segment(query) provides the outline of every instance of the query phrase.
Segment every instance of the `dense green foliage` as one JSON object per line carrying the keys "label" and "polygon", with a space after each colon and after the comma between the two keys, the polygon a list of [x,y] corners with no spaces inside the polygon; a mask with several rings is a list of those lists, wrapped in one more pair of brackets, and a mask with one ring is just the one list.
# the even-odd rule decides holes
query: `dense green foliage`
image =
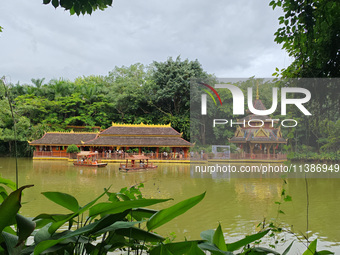
{"label": "dense green foliage", "polygon": [[[21,207],[21,199],[22,191],[31,185],[22,187],[8,194],[5,187],[13,189],[15,185],[11,181],[0,178],[0,216],[0,254],[105,254],[116,251],[127,252],[127,254],[140,254],[163,255],[170,254],[203,255],[207,251],[217,255],[250,254],[281,254],[271,249],[258,246],[266,235],[274,237],[276,232],[282,232],[282,228],[271,223],[268,225],[261,223],[262,228],[259,232],[232,243],[226,243],[220,223],[216,229],[201,232],[201,240],[175,242],[152,231],[189,210],[204,199],[205,193],[185,200],[161,210],[156,210],[145,208],[150,206],[168,201],[170,199],[144,199],[140,190],[143,185],[124,188],[117,192],[113,193],[106,189],[102,194],[84,206],[80,205],[75,197],[69,194],[58,192],[42,192],[44,196],[51,201],[67,209],[70,213],[62,214],[49,214],[43,213],[32,219],[21,216],[18,212]],[[316,251],[316,239],[309,246],[304,254],[335,254],[328,251]],[[279,206],[278,214],[283,213],[280,207],[283,202],[288,202],[292,200],[282,189],[281,202],[276,202]],[[98,202],[101,198],[107,194],[108,202]],[[293,244],[292,242],[282,254],[288,254]],[[31,243],[26,241],[31,235],[33,238]],[[275,249],[275,244],[269,246]]]}
{"label": "dense green foliage", "polygon": [[56,7],[61,7],[66,10],[70,12],[71,15],[76,14],[79,16],[81,14],[90,14],[94,11],[98,9],[103,10],[110,6],[112,6],[113,0],[43,0],[43,4],[52,4],[53,7],[58,8]]}
{"label": "dense green foliage", "polygon": [[[155,62],[148,66],[140,64],[134,64],[128,67],[117,67],[106,76],[96,76],[80,77],[72,81],[60,79],[44,83],[44,79],[32,79],[32,84],[7,84],[10,99],[14,107],[18,141],[26,142],[41,138],[45,131],[64,131],[69,126],[82,126],[88,128],[83,131],[92,131],[91,127],[98,126],[104,129],[110,127],[112,122],[121,123],[171,124],[171,126],[183,134],[183,138],[189,139],[189,102],[190,78],[198,76],[207,76],[198,61],[181,60],[178,56],[175,60],[171,58],[164,62]],[[1,84],[0,89],[0,139],[3,143],[1,154],[12,153],[11,145],[14,139],[14,129],[7,98],[5,96],[4,88]]]}
{"label": "dense green foliage", "polygon": [[[304,86],[312,93],[312,102],[308,104],[313,116],[306,117],[299,112],[290,112],[291,116],[299,118],[299,126],[288,133],[289,142],[287,149],[296,153],[291,155],[292,159],[311,159],[316,160],[325,159],[338,160],[340,152],[340,138],[339,123],[340,96],[339,98],[340,85],[338,80],[329,80],[329,78],[340,78],[340,2],[336,0],[313,0],[309,1],[299,0],[295,1],[283,0],[274,0],[269,3],[274,9],[280,6],[285,14],[279,18],[280,27],[275,34],[275,41],[280,44],[294,59],[293,63],[286,68],[281,70],[281,74],[284,78],[328,78],[324,81],[310,79]],[[279,75],[280,70],[277,71],[274,75]],[[308,150],[302,146],[308,146]],[[319,155],[321,152],[323,156]]]}
{"label": "dense green foliage", "polygon": [[78,153],[80,151],[78,147],[74,144],[71,144],[71,145],[67,147],[67,153]]}
{"label": "dense green foliage", "polygon": [[275,34],[277,43],[282,44],[282,48],[286,50],[294,59],[293,63],[283,71],[283,76],[288,77],[340,77],[340,56],[339,52],[340,38],[340,2],[336,0],[310,0],[312,1],[298,0],[294,1],[288,0],[274,0],[269,3],[274,8],[281,7],[284,13],[279,19],[280,27]]}

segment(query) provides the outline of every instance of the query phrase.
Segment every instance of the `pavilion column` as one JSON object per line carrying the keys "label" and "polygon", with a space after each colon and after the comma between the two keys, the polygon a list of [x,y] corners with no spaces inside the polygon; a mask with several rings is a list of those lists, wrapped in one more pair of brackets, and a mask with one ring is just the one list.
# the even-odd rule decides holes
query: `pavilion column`
{"label": "pavilion column", "polygon": [[184,153],[184,158],[186,159],[188,156],[188,148],[187,147],[183,149]]}
{"label": "pavilion column", "polygon": [[156,150],[156,159],[158,159],[159,153],[159,147],[157,147]]}
{"label": "pavilion column", "polygon": [[273,147],[273,153],[275,157],[275,152],[276,144],[274,144]]}
{"label": "pavilion column", "polygon": [[268,144],[267,146],[266,144],[267,150],[267,154],[269,160],[270,158],[270,149],[272,145]]}
{"label": "pavilion column", "polygon": [[250,148],[250,153],[252,156],[253,153],[254,145],[256,145],[251,143],[249,144]]}
{"label": "pavilion column", "polygon": [[176,158],[176,148],[174,147],[172,147],[172,158]]}
{"label": "pavilion column", "polygon": [[141,147],[138,147],[138,154],[141,155],[142,154]]}

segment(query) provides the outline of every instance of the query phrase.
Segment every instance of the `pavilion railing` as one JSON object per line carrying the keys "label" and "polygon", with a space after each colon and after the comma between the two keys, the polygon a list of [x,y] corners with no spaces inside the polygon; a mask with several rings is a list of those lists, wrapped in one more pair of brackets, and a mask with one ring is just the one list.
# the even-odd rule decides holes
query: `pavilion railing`
{"label": "pavilion railing", "polygon": [[[148,157],[152,160],[188,160],[192,159],[194,160],[221,159],[229,159],[240,160],[244,159],[263,160],[286,160],[288,155],[279,153],[275,154],[261,154],[239,153],[231,153],[227,155],[223,154],[212,155],[211,153],[205,153],[201,154],[197,153],[187,153],[186,155],[183,153],[143,153],[141,154]],[[99,159],[116,160],[123,160],[133,155],[140,155],[137,153],[128,153],[120,152],[122,153],[114,152],[111,153],[107,152],[101,152],[97,154]],[[71,158],[75,156],[64,151],[34,151],[33,157],[50,157]]]}
{"label": "pavilion railing", "polygon": [[64,152],[66,151],[34,151],[33,156],[34,157],[57,157],[70,158],[70,153]]}

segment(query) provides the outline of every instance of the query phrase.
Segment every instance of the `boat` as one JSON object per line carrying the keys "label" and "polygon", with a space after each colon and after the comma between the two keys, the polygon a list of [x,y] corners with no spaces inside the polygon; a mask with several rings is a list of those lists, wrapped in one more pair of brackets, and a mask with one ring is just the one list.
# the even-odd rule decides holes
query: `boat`
{"label": "boat", "polygon": [[126,158],[126,162],[120,164],[119,170],[124,171],[129,171],[149,169],[154,169],[158,167],[158,166],[152,164],[147,161],[151,158],[143,155],[133,155]]}
{"label": "boat", "polygon": [[98,152],[84,151],[83,151],[77,154],[77,161],[73,162],[74,166],[78,166],[95,167],[103,167],[107,166],[107,163],[101,163],[98,159]]}

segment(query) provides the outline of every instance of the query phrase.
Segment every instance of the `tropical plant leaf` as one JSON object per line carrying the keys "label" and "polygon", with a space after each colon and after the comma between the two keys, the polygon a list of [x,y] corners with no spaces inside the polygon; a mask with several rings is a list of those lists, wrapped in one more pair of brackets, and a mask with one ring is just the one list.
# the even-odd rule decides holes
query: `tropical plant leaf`
{"label": "tropical plant leaf", "polygon": [[215,244],[219,249],[223,251],[227,251],[227,248],[224,237],[221,227],[220,223],[216,230],[213,237],[213,244]]}
{"label": "tropical plant leaf", "polygon": [[332,252],[327,250],[321,250],[323,251],[319,251],[315,254],[320,255],[331,255],[336,254]]}
{"label": "tropical plant leaf", "polygon": [[165,245],[161,245],[161,247],[159,255],[175,255],[169,251],[166,247],[163,246]]}
{"label": "tropical plant leaf", "polygon": [[[48,240],[38,243],[34,249],[34,254],[36,255],[40,254],[46,250],[60,243],[69,238],[74,237],[78,237],[86,233],[88,233],[92,231],[98,224],[98,222],[95,222],[78,229],[74,231],[66,231],[62,233],[59,234],[59,239],[55,240]],[[115,223],[97,232],[96,234],[112,231],[123,228],[129,228],[136,224],[141,223],[139,222],[115,222]]]}
{"label": "tropical plant leaf", "polygon": [[249,249],[247,252],[247,254],[261,255],[270,254],[279,255],[281,254],[273,250],[267,248],[261,247],[256,247]]}
{"label": "tropical plant leaf", "polygon": [[255,234],[248,236],[238,241],[233,243],[227,244],[227,250],[230,251],[234,251],[239,249],[255,241],[260,239],[267,234],[270,230],[268,228],[268,230]]}
{"label": "tropical plant leaf", "polygon": [[13,190],[13,191],[16,190],[16,184],[12,181],[8,179],[2,178],[0,175],[0,184],[3,184]]}
{"label": "tropical plant leaf", "polygon": [[24,242],[31,234],[34,230],[36,226],[35,222],[32,221],[32,220],[25,217],[21,215],[17,214],[16,217],[17,226],[18,230],[18,239],[19,237],[18,243],[17,245]]}
{"label": "tropical plant leaf", "polygon": [[208,241],[209,243],[213,243],[213,238],[215,231],[214,229],[212,229],[208,230],[202,231],[200,235],[202,239]]}
{"label": "tropical plant leaf", "polygon": [[145,231],[141,229],[135,227],[131,227],[131,228],[120,229],[115,231],[115,233],[131,238],[135,240],[141,240],[147,242],[160,242],[165,240],[165,238],[157,234]]}
{"label": "tropical plant leaf", "polygon": [[105,195],[108,190],[107,188],[102,194],[87,204],[83,207],[79,208],[80,209],[76,212],[72,214],[68,217],[64,219],[57,222],[52,223],[52,224],[49,229],[50,234],[52,234],[60,227],[67,222],[71,220],[75,217],[76,217],[86,211],[96,203],[101,197]]}
{"label": "tropical plant leaf", "polygon": [[315,255],[316,251],[317,243],[317,239],[316,239],[310,243],[307,249],[303,254],[304,255]]}
{"label": "tropical plant leaf", "polygon": [[139,221],[143,219],[146,219],[152,217],[156,212],[157,214],[158,210],[156,210],[145,208],[136,208],[138,209],[133,209],[131,215],[133,218]]}
{"label": "tropical plant leaf", "polygon": [[186,254],[189,252],[193,245],[196,246],[197,246],[200,241],[184,241],[182,242],[176,242],[165,244],[161,244],[155,247],[150,251],[150,255],[159,255],[162,247],[166,248],[168,251],[176,255],[181,254]]}
{"label": "tropical plant leaf", "polygon": [[79,209],[79,204],[76,198],[75,198],[71,195],[65,193],[59,192],[43,192],[42,194],[47,198],[55,203],[60,205],[65,208],[70,210],[73,212],[77,212]]}
{"label": "tropical plant leaf", "polygon": [[132,200],[124,201],[109,203],[99,203],[90,208],[89,213],[89,217],[94,217],[100,214],[101,215],[111,214],[118,213],[122,212],[126,210],[140,207],[144,207],[168,201],[171,199],[140,199],[138,200]]}
{"label": "tropical plant leaf", "polygon": [[168,208],[161,210],[152,216],[147,222],[147,227],[149,231],[150,231],[170,221],[176,217],[184,213],[191,208],[197,204],[204,198],[205,194],[205,192],[200,195],[196,196],[180,202]]}
{"label": "tropical plant leaf", "polygon": [[21,187],[15,191],[12,192],[3,202],[0,206],[0,216],[1,214],[0,221],[0,232],[2,232],[5,227],[15,223],[15,217],[21,206],[21,199],[22,191],[26,188],[34,186],[32,185],[28,185]]}
{"label": "tropical plant leaf", "polygon": [[216,247],[213,243],[209,243],[205,242],[205,243],[198,244],[198,247],[203,250],[211,252],[211,254],[218,255],[233,255],[233,253],[228,251],[223,251]]}
{"label": "tropical plant leaf", "polygon": [[291,248],[294,242],[293,240],[291,243],[285,250],[282,254],[283,255],[287,255]]}
{"label": "tropical plant leaf", "polygon": [[191,243],[191,247],[189,251],[185,253],[187,254],[185,255],[205,255],[205,253],[199,248],[197,243]]}
{"label": "tropical plant leaf", "polygon": [[13,255],[20,255],[20,252],[22,248],[22,244],[21,246],[17,246],[18,242],[18,238],[16,235],[12,235],[12,234],[6,232],[2,232],[1,235],[1,236],[4,241],[5,242],[8,254]]}

